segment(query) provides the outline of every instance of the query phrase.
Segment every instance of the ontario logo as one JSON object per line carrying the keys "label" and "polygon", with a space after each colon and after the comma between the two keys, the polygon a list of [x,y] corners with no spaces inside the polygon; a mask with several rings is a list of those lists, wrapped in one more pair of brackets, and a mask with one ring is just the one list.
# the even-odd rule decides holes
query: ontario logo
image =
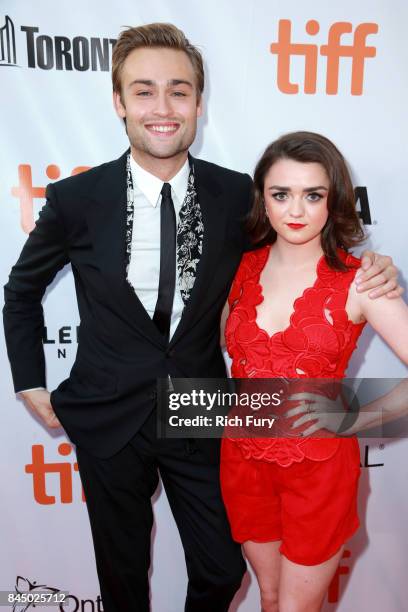
{"label": "ontario logo", "polygon": [[16,580],[15,591],[11,591],[7,593],[7,603],[11,603],[13,612],[24,612],[39,606],[47,606],[53,609],[57,609],[61,612],[104,612],[100,595],[92,599],[82,599],[68,592],[54,587],[50,587],[46,584],[38,584],[37,581],[33,581],[21,576],[17,576]]}
{"label": "ontario logo", "polygon": [[31,581],[21,576],[16,577],[15,591],[7,594],[7,601],[12,607],[12,612],[24,612],[32,608],[43,605],[47,603],[57,605],[62,604],[66,597],[66,593],[62,592],[59,588],[50,587],[45,584],[39,584],[35,581]]}
{"label": "ontario logo", "polygon": [[70,37],[63,35],[55,35],[43,34],[37,26],[30,26],[24,25],[20,26],[21,40],[16,40],[16,28],[11,18],[6,14],[4,26],[0,26],[0,66],[13,67],[23,67],[17,63],[17,45],[25,46],[26,56],[26,67],[45,70],[82,71],[110,71],[112,51],[117,39],[110,38],[90,37],[81,35]]}

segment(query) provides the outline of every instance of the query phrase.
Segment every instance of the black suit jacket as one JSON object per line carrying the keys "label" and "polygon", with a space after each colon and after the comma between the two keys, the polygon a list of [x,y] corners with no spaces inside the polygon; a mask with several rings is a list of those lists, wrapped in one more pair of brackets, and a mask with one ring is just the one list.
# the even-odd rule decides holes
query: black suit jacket
{"label": "black suit jacket", "polygon": [[125,268],[126,181],[126,153],[118,159],[48,186],[46,202],[5,287],[4,323],[7,347],[16,391],[46,385],[42,338],[44,322],[41,301],[47,286],[62,267],[70,261],[74,277],[80,317],[77,355],[69,376],[51,394],[51,403],[71,440],[96,456],[107,457],[120,450],[139,429],[155,405],[157,377],[225,377],[226,370],[219,344],[219,326],[220,314],[245,245],[242,221],[248,210],[252,185],[251,177],[193,158],[198,196],[204,223],[203,250],[194,287],[177,329],[168,347],[127,280]]}

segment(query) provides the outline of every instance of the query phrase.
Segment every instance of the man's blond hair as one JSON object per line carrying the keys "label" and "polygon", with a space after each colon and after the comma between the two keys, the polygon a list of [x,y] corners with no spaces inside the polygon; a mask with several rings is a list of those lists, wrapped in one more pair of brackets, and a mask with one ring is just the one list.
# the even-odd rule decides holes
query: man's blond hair
{"label": "man's blond hair", "polygon": [[128,55],[134,50],[140,48],[165,48],[183,51],[186,53],[190,60],[194,70],[198,99],[200,99],[204,87],[204,72],[202,55],[196,47],[191,44],[182,31],[172,24],[166,23],[153,23],[142,26],[136,27],[130,27],[121,33],[113,49],[112,66],[112,78],[113,90],[120,94],[121,92],[121,81],[123,66]]}

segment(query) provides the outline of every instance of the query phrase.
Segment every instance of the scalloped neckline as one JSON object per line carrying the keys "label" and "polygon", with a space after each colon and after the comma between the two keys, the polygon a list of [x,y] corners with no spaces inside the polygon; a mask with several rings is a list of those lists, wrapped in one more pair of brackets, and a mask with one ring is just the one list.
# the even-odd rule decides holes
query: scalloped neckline
{"label": "scalloped neckline", "polygon": [[325,260],[325,256],[323,253],[317,262],[315,270],[316,277],[312,285],[308,286],[303,290],[302,294],[294,299],[288,325],[284,328],[273,333],[274,334],[269,334],[266,330],[259,325],[257,321],[258,316],[257,307],[260,304],[264,302],[265,298],[263,294],[263,288],[260,282],[261,275],[268,261],[268,258],[272,245],[267,245],[264,247],[267,251],[267,255],[264,262],[257,275],[256,287],[259,288],[261,301],[255,307],[255,317],[254,322],[258,330],[266,335],[270,342],[276,336],[284,333],[292,328],[292,319],[296,313],[297,303],[305,297],[306,292],[315,289],[320,277],[320,271],[321,265]]}

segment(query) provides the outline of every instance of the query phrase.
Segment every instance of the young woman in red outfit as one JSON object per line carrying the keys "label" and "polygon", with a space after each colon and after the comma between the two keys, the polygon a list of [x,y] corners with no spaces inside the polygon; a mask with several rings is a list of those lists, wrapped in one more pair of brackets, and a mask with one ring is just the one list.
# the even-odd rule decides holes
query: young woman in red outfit
{"label": "young woman in red outfit", "polygon": [[[298,132],[283,136],[268,147],[256,167],[254,178],[255,197],[247,226],[256,249],[245,254],[236,275],[229,298],[230,311],[225,330],[226,345],[232,360],[232,376],[236,378],[343,378],[350,358],[365,323],[369,322],[404,362],[408,364],[408,308],[401,298],[391,300],[384,296],[375,300],[357,291],[359,260],[348,253],[349,248],[362,242],[364,235],[355,207],[354,191],[344,158],[329,139],[314,133]],[[357,493],[360,470],[359,445],[354,437],[324,439],[309,437],[320,425],[309,426],[315,416],[304,406],[291,413],[304,413],[296,416],[293,429],[303,425],[303,436],[265,439],[224,439],[222,444],[221,485],[234,539],[241,543],[258,579],[263,612],[318,612],[342,554],[345,542],[358,528]]]}

